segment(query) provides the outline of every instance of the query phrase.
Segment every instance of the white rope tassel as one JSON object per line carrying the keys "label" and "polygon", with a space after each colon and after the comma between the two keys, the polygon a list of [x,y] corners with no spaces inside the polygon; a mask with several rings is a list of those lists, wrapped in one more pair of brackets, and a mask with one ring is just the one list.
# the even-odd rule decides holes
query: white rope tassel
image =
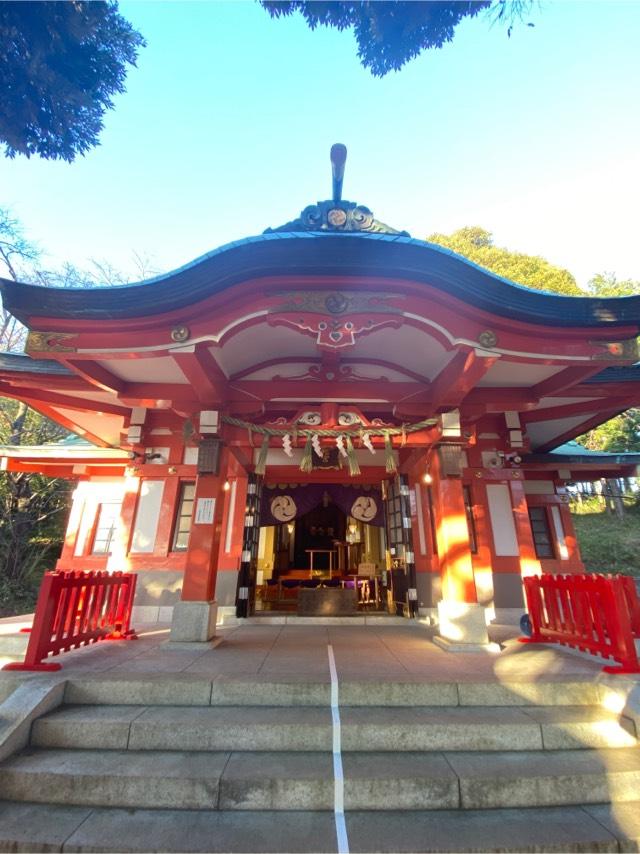
{"label": "white rope tassel", "polygon": [[320,441],[318,434],[313,434],[312,439],[312,446],[314,451],[319,458],[323,459],[323,453]]}

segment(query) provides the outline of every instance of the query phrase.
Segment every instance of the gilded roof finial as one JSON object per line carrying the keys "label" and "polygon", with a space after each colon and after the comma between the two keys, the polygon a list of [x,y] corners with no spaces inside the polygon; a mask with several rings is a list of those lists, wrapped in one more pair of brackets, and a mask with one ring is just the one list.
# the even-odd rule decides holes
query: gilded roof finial
{"label": "gilded roof finial", "polygon": [[338,202],[341,200],[345,166],[347,155],[347,149],[345,145],[340,143],[336,143],[331,147],[330,156],[332,167],[332,185],[333,201]]}

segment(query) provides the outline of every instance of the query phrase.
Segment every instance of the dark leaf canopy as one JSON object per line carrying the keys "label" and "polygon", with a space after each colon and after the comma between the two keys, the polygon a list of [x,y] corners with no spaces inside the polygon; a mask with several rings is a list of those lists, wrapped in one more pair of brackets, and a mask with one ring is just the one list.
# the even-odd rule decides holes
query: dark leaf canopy
{"label": "dark leaf canopy", "polygon": [[135,65],[139,48],[145,44],[143,37],[120,15],[116,2],[80,2],[16,2],[4,0],[0,5],[0,142],[4,142],[6,156],[13,157],[17,154],[70,161],[97,145],[105,111],[113,106],[113,96],[124,91],[127,65]]}
{"label": "dark leaf canopy", "polygon": [[261,5],[274,17],[288,16],[299,10],[312,30],[319,25],[330,26],[342,30],[353,27],[358,46],[358,56],[363,66],[369,69],[374,76],[382,76],[393,70],[397,70],[424,50],[441,47],[453,39],[455,29],[462,20],[494,5],[492,0],[435,0],[431,2],[398,0],[378,2],[330,2],[299,0],[260,0]]}

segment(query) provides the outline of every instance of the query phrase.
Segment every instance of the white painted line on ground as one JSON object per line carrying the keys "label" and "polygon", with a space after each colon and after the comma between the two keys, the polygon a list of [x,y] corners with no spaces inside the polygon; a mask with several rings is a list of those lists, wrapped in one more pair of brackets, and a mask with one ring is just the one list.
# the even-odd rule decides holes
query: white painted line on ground
{"label": "white painted line on ground", "polygon": [[334,812],[338,849],[338,854],[349,854],[349,846],[344,811],[344,781],[341,751],[341,727],[339,709],[339,702],[338,681],[332,645],[328,644],[328,650],[329,664],[331,680],[331,706],[333,726],[333,756],[334,778]]}

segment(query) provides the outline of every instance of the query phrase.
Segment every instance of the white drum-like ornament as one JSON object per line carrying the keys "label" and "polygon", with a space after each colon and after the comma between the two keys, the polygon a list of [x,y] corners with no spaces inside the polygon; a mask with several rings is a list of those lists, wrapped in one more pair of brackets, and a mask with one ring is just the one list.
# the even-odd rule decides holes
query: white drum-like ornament
{"label": "white drum-like ornament", "polygon": [[270,504],[271,514],[277,521],[285,523],[294,519],[297,512],[297,508],[294,499],[288,495],[281,495],[272,499]]}
{"label": "white drum-like ornament", "polygon": [[370,523],[373,518],[377,515],[378,510],[376,502],[374,498],[366,496],[359,496],[354,502],[351,509],[351,516],[357,520],[366,523]]}

